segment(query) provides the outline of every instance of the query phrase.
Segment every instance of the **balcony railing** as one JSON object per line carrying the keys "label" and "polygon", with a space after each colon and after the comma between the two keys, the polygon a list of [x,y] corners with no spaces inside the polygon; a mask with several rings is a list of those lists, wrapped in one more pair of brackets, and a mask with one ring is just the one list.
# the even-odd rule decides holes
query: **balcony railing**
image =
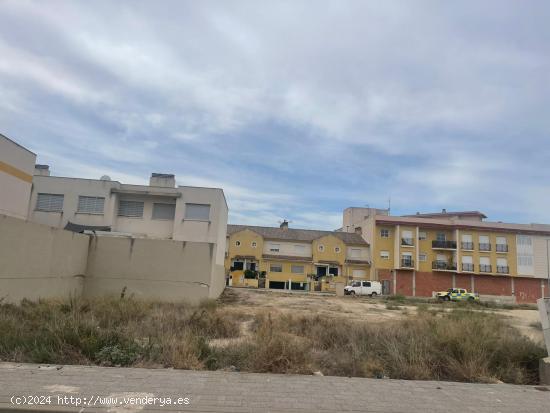
{"label": "balcony railing", "polygon": [[474,272],[474,264],[472,263],[462,263],[462,271],[473,272]]}
{"label": "balcony railing", "polygon": [[508,252],[508,245],[506,244],[496,244],[496,251],[499,252]]}
{"label": "balcony railing", "polygon": [[437,260],[432,262],[432,269],[435,270],[454,271],[458,270],[456,264],[446,262],[446,261]]}
{"label": "balcony railing", "polygon": [[488,264],[479,264],[480,270],[478,271],[488,273],[492,272],[492,266]]}
{"label": "balcony railing", "polygon": [[456,249],[457,245],[456,241],[444,240],[446,241],[438,240],[433,240],[432,243],[432,249]]}
{"label": "balcony railing", "polygon": [[401,261],[401,267],[404,268],[414,268],[414,260],[412,259],[406,258],[402,258]]}
{"label": "balcony railing", "polygon": [[402,238],[401,241],[401,245],[404,246],[412,246],[414,245],[413,238]]}
{"label": "balcony railing", "polygon": [[479,243],[479,250],[482,251],[491,251],[491,244],[489,243]]}
{"label": "balcony railing", "polygon": [[507,266],[497,266],[497,273],[504,274],[508,274],[509,272],[509,267]]}
{"label": "balcony railing", "polygon": [[461,245],[462,249],[465,250],[473,250],[474,248],[474,243],[472,242],[462,242]]}

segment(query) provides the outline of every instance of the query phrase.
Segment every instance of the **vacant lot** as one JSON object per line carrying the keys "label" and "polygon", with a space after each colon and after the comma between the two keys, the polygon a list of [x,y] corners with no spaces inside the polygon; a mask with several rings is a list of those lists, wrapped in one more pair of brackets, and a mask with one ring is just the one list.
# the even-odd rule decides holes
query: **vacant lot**
{"label": "vacant lot", "polygon": [[[536,383],[538,375],[538,360],[546,354],[537,336],[536,311],[527,309],[498,309],[475,305],[440,304],[400,299],[391,300],[292,294],[245,290],[228,289],[218,302],[209,301],[197,306],[139,301],[127,296],[90,300],[23,302],[19,305],[0,304],[0,359],[7,361],[77,364],[88,364],[199,369],[225,369],[242,371],[337,375],[367,377],[523,383]],[[518,326],[525,334],[518,334]]]}

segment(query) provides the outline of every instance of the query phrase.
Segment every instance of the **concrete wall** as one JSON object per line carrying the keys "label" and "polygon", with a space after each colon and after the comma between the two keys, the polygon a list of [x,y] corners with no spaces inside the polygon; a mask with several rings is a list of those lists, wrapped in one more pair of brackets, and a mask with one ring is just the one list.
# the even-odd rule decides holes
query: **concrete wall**
{"label": "concrete wall", "polygon": [[125,237],[92,237],[90,244],[88,263],[84,287],[84,296],[119,295],[126,286],[126,294],[141,298],[161,299],[171,301],[179,301],[183,300],[196,302],[206,298],[215,298],[222,292],[225,281],[222,263],[221,271],[215,266],[216,253],[215,244],[184,241],[144,239]]}
{"label": "concrete wall", "polygon": [[33,223],[4,215],[0,215],[0,298],[7,302],[16,302],[24,298],[33,299],[77,295],[81,294],[87,261],[89,237],[87,236]]}
{"label": "concrete wall", "polygon": [[32,176],[36,159],[36,155],[28,150],[0,134],[0,214],[7,215],[23,219],[27,218],[27,212],[32,183]]}

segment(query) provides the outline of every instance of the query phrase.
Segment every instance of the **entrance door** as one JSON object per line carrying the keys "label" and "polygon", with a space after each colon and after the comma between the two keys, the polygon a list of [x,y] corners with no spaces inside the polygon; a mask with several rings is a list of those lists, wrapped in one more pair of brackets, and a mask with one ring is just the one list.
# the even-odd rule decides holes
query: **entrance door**
{"label": "entrance door", "polygon": [[317,266],[316,275],[319,277],[323,277],[327,275],[327,267],[325,266]]}

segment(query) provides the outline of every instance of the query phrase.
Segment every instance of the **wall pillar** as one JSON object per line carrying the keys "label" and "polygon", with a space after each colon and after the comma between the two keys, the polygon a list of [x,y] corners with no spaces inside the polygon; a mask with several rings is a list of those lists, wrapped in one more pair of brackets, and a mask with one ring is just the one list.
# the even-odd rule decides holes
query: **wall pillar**
{"label": "wall pillar", "polygon": [[412,281],[412,294],[414,298],[416,295],[416,272],[417,271],[413,270]]}
{"label": "wall pillar", "polygon": [[515,296],[515,282],[514,277],[510,277],[511,283],[511,292],[512,296]]}
{"label": "wall pillar", "polygon": [[475,291],[475,278],[473,274],[471,276],[471,292],[474,293]]}
{"label": "wall pillar", "polygon": [[393,286],[393,295],[396,295],[396,291],[397,291],[396,287],[397,277],[396,270],[394,270],[392,271],[393,275],[392,279],[393,278],[392,282]]}
{"label": "wall pillar", "polygon": [[454,272],[452,275],[452,288],[456,288],[456,275]]}

